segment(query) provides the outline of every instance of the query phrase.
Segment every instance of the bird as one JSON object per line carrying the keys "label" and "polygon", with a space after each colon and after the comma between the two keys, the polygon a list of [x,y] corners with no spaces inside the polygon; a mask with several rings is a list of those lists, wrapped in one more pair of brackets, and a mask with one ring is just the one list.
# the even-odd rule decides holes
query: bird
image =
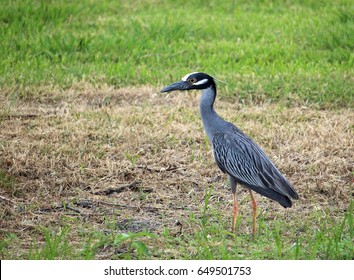
{"label": "bird", "polygon": [[184,76],[181,80],[163,88],[160,92],[165,93],[175,91],[201,90],[202,94],[200,100],[199,110],[206,135],[212,145],[214,158],[217,165],[223,173],[227,174],[233,197],[233,215],[231,231],[234,233],[239,212],[236,190],[238,185],[248,190],[251,200],[253,211],[253,236],[255,236],[257,231],[257,203],[252,192],[253,191],[272,200],[277,202],[285,208],[292,207],[292,199],[299,199],[299,196],[292,185],[273,163],[257,143],[232,123],[224,120],[214,109],[214,104],[217,94],[216,79],[208,74],[201,72],[193,72]]}

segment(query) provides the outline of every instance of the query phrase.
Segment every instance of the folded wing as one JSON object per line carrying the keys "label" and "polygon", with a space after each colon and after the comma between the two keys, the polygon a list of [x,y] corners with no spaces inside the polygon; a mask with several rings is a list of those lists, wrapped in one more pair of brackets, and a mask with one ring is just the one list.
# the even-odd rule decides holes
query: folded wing
{"label": "folded wing", "polygon": [[223,172],[235,178],[237,182],[265,196],[278,202],[285,207],[291,207],[292,203],[289,198],[298,199],[298,195],[287,179],[283,176],[267,156],[255,142],[232,124],[229,122],[226,132],[215,132],[212,142],[214,150],[214,155],[216,163]]}

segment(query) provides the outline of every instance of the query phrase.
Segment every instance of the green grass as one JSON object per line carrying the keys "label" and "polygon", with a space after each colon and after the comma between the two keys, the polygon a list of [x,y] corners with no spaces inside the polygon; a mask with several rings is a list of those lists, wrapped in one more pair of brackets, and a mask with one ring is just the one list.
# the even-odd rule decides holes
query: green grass
{"label": "green grass", "polygon": [[[170,246],[175,250],[183,252],[183,259],[300,259],[353,259],[354,255],[353,234],[354,236],[353,219],[353,208],[354,202],[352,201],[347,213],[343,215],[342,219],[337,221],[333,220],[328,213],[324,217],[322,213],[313,213],[312,216],[304,220],[299,219],[294,222],[297,227],[291,227],[281,220],[267,220],[267,216],[260,216],[258,221],[260,226],[258,233],[254,241],[251,234],[232,234],[224,229],[228,226],[221,223],[218,219],[218,211],[212,211],[206,217],[205,213],[201,221],[192,217],[190,222],[201,223],[201,231],[188,235],[184,235],[179,238],[172,238],[166,232],[167,247]],[[317,220],[321,228],[314,228],[312,225],[314,220]],[[249,224],[251,219],[244,218]],[[243,225],[246,221],[240,221]]]}
{"label": "green grass", "polygon": [[8,192],[14,194],[12,195],[17,195],[19,190],[18,189],[16,186],[16,178],[13,176],[12,176],[1,170],[0,171],[0,188],[7,191]]}
{"label": "green grass", "polygon": [[[26,87],[50,86],[69,87],[80,81],[86,81],[95,85],[108,84],[120,87],[148,84],[158,87],[175,80],[189,72],[198,70],[207,72],[229,83],[222,87],[223,95],[234,99],[236,94],[240,100],[253,102],[283,100],[290,105],[297,103],[315,103],[322,107],[353,106],[353,55],[354,11],[351,1],[158,1],[154,0],[138,1],[13,1],[5,0],[1,2],[0,17],[0,88],[10,88],[14,94],[23,97]],[[37,91],[32,89],[29,98]]]}
{"label": "green grass", "polygon": [[[328,213],[316,212],[304,220],[300,218],[296,221],[297,227],[292,227],[280,220],[267,220],[267,216],[261,215],[259,219],[259,232],[254,240],[251,234],[233,234],[225,229],[225,224],[220,222],[220,215],[215,210],[205,211],[209,207],[207,198],[202,219],[190,215],[190,222],[199,224],[200,230],[175,236],[170,233],[167,228],[161,234],[154,234],[144,231],[136,233],[117,233],[116,226],[112,220],[107,219],[106,227],[111,229],[105,231],[83,228],[79,243],[72,246],[72,236],[74,232],[64,221],[64,226],[58,226],[57,230],[45,228],[38,229],[43,234],[44,241],[40,245],[37,240],[32,240],[29,251],[23,255],[18,255],[17,258],[41,259],[95,259],[100,252],[109,251],[111,259],[201,259],[323,259],[354,259],[354,247],[353,242],[354,234],[353,219],[354,201],[352,201],[346,213],[338,220],[333,219]],[[12,243],[16,243],[16,236],[10,233],[0,243],[0,253],[5,259]],[[312,227],[315,219],[320,227]],[[240,218],[250,222],[248,218]],[[241,221],[242,225],[247,221]]]}

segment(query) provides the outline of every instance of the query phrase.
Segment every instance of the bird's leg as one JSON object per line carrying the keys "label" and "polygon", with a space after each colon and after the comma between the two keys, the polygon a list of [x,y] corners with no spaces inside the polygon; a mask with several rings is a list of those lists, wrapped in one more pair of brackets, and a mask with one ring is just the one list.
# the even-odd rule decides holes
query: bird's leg
{"label": "bird's leg", "polygon": [[255,237],[257,229],[256,219],[257,215],[257,203],[253,196],[252,192],[249,188],[249,191],[251,199],[253,210],[253,236]]}
{"label": "bird's leg", "polygon": [[236,188],[237,184],[235,179],[231,176],[229,176],[229,180],[233,196],[233,214],[232,231],[234,234],[235,230],[238,214],[238,204],[236,194]]}
{"label": "bird's leg", "polygon": [[238,214],[238,204],[236,195],[236,191],[234,194],[233,192],[233,216],[232,231],[234,234],[236,225]]}

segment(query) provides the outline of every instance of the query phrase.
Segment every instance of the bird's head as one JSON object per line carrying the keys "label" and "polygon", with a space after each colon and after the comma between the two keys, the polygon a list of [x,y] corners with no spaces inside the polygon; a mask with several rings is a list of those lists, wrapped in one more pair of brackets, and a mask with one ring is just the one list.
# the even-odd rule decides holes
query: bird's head
{"label": "bird's head", "polygon": [[213,77],[205,73],[199,72],[195,72],[188,74],[181,79],[183,80],[174,83],[162,89],[160,92],[167,92],[179,90],[194,90],[192,89],[201,90],[213,86],[215,87],[215,82]]}

